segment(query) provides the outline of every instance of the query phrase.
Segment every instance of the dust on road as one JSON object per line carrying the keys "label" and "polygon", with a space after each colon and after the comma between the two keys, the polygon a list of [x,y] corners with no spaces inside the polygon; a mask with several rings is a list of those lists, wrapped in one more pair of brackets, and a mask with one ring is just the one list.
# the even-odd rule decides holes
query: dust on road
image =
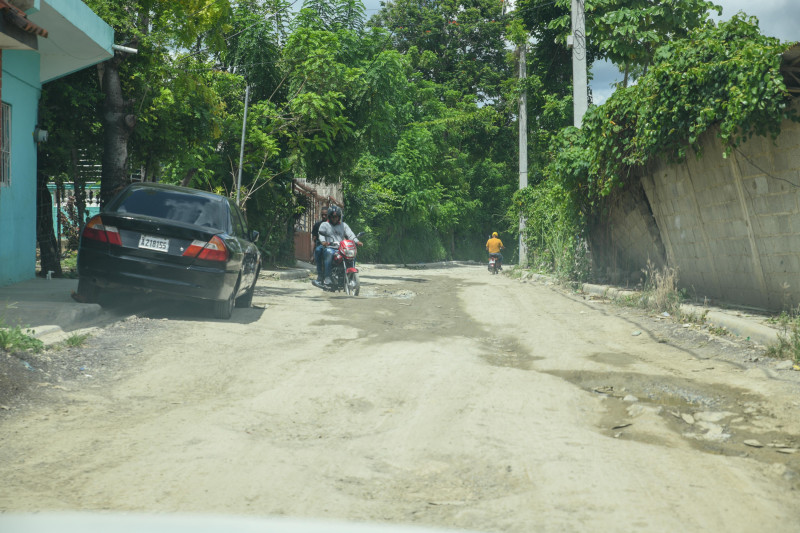
{"label": "dust on road", "polygon": [[[113,326],[80,350],[48,355],[53,359],[82,356],[89,368],[56,384],[43,382],[35,401],[0,418],[0,511],[94,510],[211,513],[417,524],[480,531],[629,531],[796,531],[800,518],[797,500],[799,461],[798,381],[746,362],[754,349],[692,336],[671,344],[664,335],[667,325],[637,313],[584,299],[547,286],[489,276],[481,266],[438,270],[383,270],[366,266],[361,298],[324,294],[305,282],[260,281],[252,309],[236,309],[232,322],[207,320],[200,311],[170,308]],[[107,353],[105,367],[90,368]]]}

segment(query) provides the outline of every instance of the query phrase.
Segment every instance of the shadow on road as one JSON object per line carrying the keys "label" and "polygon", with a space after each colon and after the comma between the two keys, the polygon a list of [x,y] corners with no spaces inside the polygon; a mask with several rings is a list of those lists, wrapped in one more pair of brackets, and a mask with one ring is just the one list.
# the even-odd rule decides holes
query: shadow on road
{"label": "shadow on road", "polygon": [[[132,315],[154,319],[174,319],[190,321],[207,321],[212,320],[227,321],[223,319],[214,319],[212,312],[212,302],[189,300],[179,300],[138,293],[127,293],[125,294],[117,294],[115,298],[103,298],[100,303],[105,312],[118,318],[122,318]],[[258,321],[263,312],[263,308],[255,306],[248,308],[234,308],[232,316],[228,321],[233,323],[246,324]]]}
{"label": "shadow on road", "polygon": [[360,273],[360,280],[385,280],[400,281],[418,283],[425,283],[429,282],[429,279],[423,278],[409,278],[393,276],[378,276],[367,274]]}

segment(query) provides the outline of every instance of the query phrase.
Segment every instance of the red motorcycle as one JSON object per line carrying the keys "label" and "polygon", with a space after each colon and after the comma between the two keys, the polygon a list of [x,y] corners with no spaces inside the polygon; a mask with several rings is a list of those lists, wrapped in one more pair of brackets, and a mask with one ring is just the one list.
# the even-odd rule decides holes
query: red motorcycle
{"label": "red motorcycle", "polygon": [[[312,284],[329,292],[344,291],[347,295],[358,296],[360,289],[359,272],[356,266],[357,246],[355,241],[346,239],[338,243],[338,246],[334,244],[330,247],[337,249],[334,253],[330,277],[332,281],[330,285],[319,284],[315,282]],[[358,233],[356,237],[360,237],[363,233]]]}

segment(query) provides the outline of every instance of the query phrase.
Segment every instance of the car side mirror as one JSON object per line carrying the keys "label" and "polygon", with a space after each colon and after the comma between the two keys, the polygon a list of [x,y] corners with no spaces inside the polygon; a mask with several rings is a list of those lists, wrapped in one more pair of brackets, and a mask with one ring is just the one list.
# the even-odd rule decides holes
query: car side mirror
{"label": "car side mirror", "polygon": [[254,230],[251,230],[249,235],[251,242],[256,242],[258,239],[260,235],[258,231]]}

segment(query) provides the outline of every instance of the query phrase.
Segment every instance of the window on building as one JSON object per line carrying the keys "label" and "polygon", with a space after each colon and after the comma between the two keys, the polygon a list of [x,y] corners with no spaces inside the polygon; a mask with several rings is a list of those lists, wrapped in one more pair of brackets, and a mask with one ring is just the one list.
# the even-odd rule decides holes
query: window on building
{"label": "window on building", "polygon": [[8,103],[3,102],[0,108],[0,186],[6,186],[10,185],[11,175],[11,118],[11,107]]}

